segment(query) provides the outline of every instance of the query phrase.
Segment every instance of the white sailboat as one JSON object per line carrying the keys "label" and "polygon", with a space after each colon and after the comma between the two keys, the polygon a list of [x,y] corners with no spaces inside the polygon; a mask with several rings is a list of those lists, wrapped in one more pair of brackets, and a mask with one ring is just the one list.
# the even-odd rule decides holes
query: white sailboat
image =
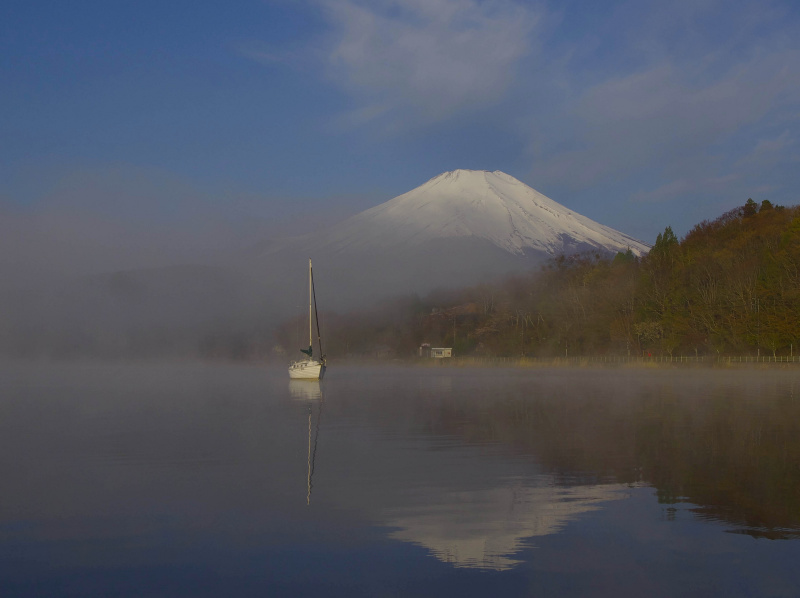
{"label": "white sailboat", "polygon": [[293,362],[289,367],[289,378],[296,379],[321,380],[326,370],[326,362],[325,357],[322,353],[321,338],[319,330],[319,321],[316,317],[317,324],[318,342],[320,354],[320,358],[316,361],[313,357],[313,316],[316,316],[316,305],[312,266],[311,259],[309,259],[309,345],[308,349],[301,349],[301,352],[308,356],[305,359]]}

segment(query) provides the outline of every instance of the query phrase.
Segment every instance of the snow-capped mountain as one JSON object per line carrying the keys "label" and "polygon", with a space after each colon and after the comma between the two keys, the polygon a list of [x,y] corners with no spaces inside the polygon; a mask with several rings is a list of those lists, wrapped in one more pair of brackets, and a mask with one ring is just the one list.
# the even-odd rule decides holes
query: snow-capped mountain
{"label": "snow-capped mountain", "polygon": [[456,170],[438,175],[415,189],[357,215],[330,229],[328,233],[317,239],[331,252],[359,250],[400,249],[439,239],[466,237],[484,240],[511,254],[520,255],[533,251],[553,255],[587,249],[596,249],[606,252],[626,251],[629,247],[637,256],[650,250],[647,245],[629,236],[579,215],[503,172]]}
{"label": "snow-capped mountain", "polygon": [[[284,281],[302,290],[306,257],[312,257],[322,288],[327,287],[333,300],[325,306],[331,309],[351,309],[387,295],[415,292],[423,294],[435,288],[452,288],[471,285],[530,269],[555,255],[591,251],[612,254],[629,249],[638,256],[649,250],[646,244],[575,213],[503,172],[457,170],[439,175],[413,190],[316,233],[272,243],[252,252],[238,264],[253,276],[266,281]],[[276,292],[276,301],[280,301],[281,292]]]}

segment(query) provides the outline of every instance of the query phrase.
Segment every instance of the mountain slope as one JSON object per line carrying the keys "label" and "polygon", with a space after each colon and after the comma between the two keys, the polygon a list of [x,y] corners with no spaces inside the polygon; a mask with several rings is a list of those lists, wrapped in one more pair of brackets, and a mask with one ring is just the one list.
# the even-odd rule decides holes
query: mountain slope
{"label": "mountain slope", "polygon": [[650,248],[638,240],[575,213],[505,173],[499,172],[458,170],[441,174],[409,192],[359,214],[333,227],[324,235],[317,237],[313,245],[334,252],[389,249],[402,250],[431,240],[470,237],[484,240],[513,255],[537,252],[552,255],[590,249],[612,252],[631,250],[638,255],[646,253]]}

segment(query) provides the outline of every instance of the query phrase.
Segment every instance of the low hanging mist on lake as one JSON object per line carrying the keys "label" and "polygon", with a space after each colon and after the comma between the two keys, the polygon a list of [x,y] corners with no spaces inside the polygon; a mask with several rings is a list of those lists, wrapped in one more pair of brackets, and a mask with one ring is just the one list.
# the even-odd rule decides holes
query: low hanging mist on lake
{"label": "low hanging mist on lake", "polygon": [[5,364],[0,367],[0,471],[5,483],[0,499],[0,595],[7,596],[223,596],[376,596],[581,596],[796,596],[800,591],[796,562],[800,554],[800,373],[791,369],[748,370],[359,367],[332,364],[324,382],[289,381],[284,369],[239,365],[169,364]]}

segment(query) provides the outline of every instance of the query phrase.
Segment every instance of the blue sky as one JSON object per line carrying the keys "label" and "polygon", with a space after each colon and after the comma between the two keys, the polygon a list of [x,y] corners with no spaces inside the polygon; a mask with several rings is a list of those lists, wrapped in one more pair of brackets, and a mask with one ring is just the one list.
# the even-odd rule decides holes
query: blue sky
{"label": "blue sky", "polygon": [[[50,2],[4,2],[0,19],[0,251],[19,268],[23,254],[35,264],[81,262],[89,269],[184,260],[269,236],[301,232],[342,218],[414,188],[439,173],[457,168],[503,170],[579,213],[649,242],[668,224],[681,236],[702,219],[713,218],[752,197],[795,206],[800,173],[800,5],[788,1],[710,0],[647,2],[472,0],[268,0],[235,2]],[[107,248],[103,257],[90,249]]]}

